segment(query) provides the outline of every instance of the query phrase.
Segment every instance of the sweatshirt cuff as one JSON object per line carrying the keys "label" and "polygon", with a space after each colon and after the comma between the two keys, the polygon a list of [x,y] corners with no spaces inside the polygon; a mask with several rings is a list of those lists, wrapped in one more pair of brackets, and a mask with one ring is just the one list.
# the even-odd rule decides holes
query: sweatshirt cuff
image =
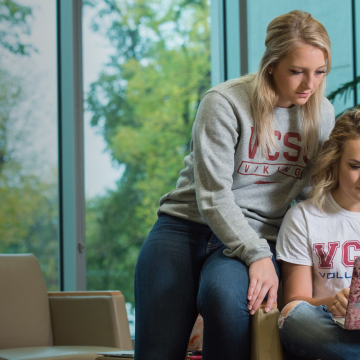
{"label": "sweatshirt cuff", "polygon": [[260,239],[254,244],[247,244],[246,246],[242,245],[233,250],[226,248],[223,253],[229,257],[237,257],[244,262],[249,266],[254,262],[263,258],[269,257],[272,258],[273,256],[272,251],[271,253],[270,248],[266,239]]}

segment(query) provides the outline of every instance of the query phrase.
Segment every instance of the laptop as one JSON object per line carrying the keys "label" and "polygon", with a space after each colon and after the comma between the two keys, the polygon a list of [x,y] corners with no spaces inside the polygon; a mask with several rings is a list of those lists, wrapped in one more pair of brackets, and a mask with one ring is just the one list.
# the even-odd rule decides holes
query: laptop
{"label": "laptop", "polygon": [[127,351],[121,350],[120,351],[102,352],[100,352],[96,353],[105,357],[113,358],[128,359],[133,359],[134,357],[134,350]]}

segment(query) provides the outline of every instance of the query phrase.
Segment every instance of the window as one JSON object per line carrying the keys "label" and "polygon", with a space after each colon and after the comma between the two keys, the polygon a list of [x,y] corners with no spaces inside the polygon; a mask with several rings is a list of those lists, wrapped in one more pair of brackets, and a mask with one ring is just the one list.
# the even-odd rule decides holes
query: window
{"label": "window", "polygon": [[56,56],[56,0],[21,0],[14,1],[10,0],[0,3],[0,79],[0,196],[0,252],[5,253],[34,253],[39,259],[49,291],[58,289],[58,207],[57,126],[57,79]]}
{"label": "window", "polygon": [[[87,288],[92,290],[109,289],[120,289],[129,303],[134,304],[133,278],[138,254],[145,239],[156,219],[156,212],[160,197],[174,188],[180,171],[183,167],[183,159],[189,152],[192,125],[201,97],[210,87],[210,5],[208,1],[186,2],[180,0],[168,1],[130,1],[107,2],[93,2],[93,6],[85,6],[83,18],[85,101],[85,152],[86,195]],[[96,175],[98,183],[92,182]],[[105,154],[98,156],[105,149]],[[93,155],[96,149],[98,155]]]}

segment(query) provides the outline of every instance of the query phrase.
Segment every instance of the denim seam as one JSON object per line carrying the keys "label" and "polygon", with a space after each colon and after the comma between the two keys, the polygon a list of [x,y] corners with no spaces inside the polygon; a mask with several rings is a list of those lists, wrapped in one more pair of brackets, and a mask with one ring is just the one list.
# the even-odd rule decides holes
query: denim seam
{"label": "denim seam", "polygon": [[[198,312],[201,314],[202,304],[202,300],[200,288],[201,287],[202,275],[202,269],[200,272],[199,278],[198,295],[198,305],[197,303],[198,308]],[[214,234],[212,233],[209,238],[208,243],[207,241],[207,245],[205,248],[205,262],[209,255],[209,244],[211,244],[211,239]],[[211,248],[210,250],[212,250]]]}
{"label": "denim seam", "polygon": [[[198,291],[198,311],[201,315],[202,303],[201,291]],[[202,272],[200,272],[199,285],[199,290],[200,288],[200,287],[202,279]]]}

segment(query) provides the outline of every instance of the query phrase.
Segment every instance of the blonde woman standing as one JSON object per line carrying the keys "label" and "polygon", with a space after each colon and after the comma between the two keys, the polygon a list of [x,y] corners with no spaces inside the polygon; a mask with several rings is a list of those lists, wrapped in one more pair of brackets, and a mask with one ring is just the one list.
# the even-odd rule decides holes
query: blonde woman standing
{"label": "blonde woman standing", "polygon": [[280,333],[285,348],[289,353],[291,359],[353,360],[360,359],[360,342],[359,331],[348,331],[335,324],[331,315],[345,316],[348,303],[349,291],[355,257],[360,256],[360,110],[355,110],[344,114],[338,119],[329,139],[325,143],[319,155],[313,181],[312,198],[302,202],[291,208],[287,214],[281,227],[277,247],[277,258],[283,262],[282,267],[285,303],[288,303],[283,310],[279,321]]}
{"label": "blonde woman standing", "polygon": [[282,220],[292,200],[299,196],[306,196],[306,188],[318,149],[327,138],[334,124],[334,109],[324,97],[325,79],[331,68],[330,40],[324,27],[309,14],[301,11],[294,11],[276,18],[268,25],[265,44],[266,48],[257,73],[215,86],[205,94],[199,107],[192,131],[191,153],[184,159],[185,167],[181,172],[175,189],[161,198],[157,221],[145,242],[139,256],[135,275],[136,335],[135,358],[139,360],[183,360],[193,325],[199,311],[204,319],[203,359],[250,359],[250,318],[267,296],[266,312],[270,310],[277,297],[279,270],[274,256],[275,243]]}

